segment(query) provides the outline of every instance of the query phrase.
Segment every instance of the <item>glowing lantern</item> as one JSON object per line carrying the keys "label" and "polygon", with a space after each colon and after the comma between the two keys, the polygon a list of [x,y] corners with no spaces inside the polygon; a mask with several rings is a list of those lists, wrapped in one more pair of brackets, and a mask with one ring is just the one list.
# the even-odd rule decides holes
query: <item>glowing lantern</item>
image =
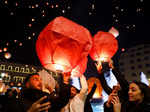
{"label": "glowing lantern", "polygon": [[46,26],[40,34],[36,43],[36,51],[40,61],[43,66],[48,69],[54,71],[71,72],[73,68],[75,68],[80,61],[84,59],[88,54],[92,46],[92,38],[90,32],[85,28],[80,25],[77,24],[72,21],[67,19],[63,17],[57,17]]}
{"label": "glowing lantern", "polygon": [[0,54],[2,51],[2,49],[0,49]]}
{"label": "glowing lantern", "polygon": [[3,47],[3,51],[6,52],[7,50],[6,46],[4,49]]}
{"label": "glowing lantern", "polygon": [[93,93],[93,98],[97,99],[95,98],[101,98],[102,94],[102,87],[100,82],[99,79],[96,78],[96,77],[92,77],[87,80],[88,84],[88,89],[89,87],[88,92],[89,93],[90,92],[94,84],[94,82],[97,86],[97,87],[94,94]]}
{"label": "glowing lantern", "polygon": [[11,58],[11,54],[8,52],[4,54],[4,56],[6,59],[10,59]]}
{"label": "glowing lantern", "polygon": [[119,31],[113,27],[109,30],[109,33],[113,34],[113,36],[118,37],[119,35]]}
{"label": "glowing lantern", "polygon": [[0,81],[0,93],[3,93],[5,88],[5,85],[1,79]]}
{"label": "glowing lantern", "polygon": [[87,63],[88,59],[86,58],[85,58],[82,60],[81,61],[71,72],[71,76],[74,77],[78,77],[84,73],[87,67]]}
{"label": "glowing lantern", "polygon": [[95,36],[94,34],[93,42],[93,45],[91,50],[90,53],[91,58],[96,61],[101,61],[105,60],[106,61],[108,60],[117,52],[118,48],[118,43],[116,39],[112,34],[108,32],[103,32],[102,31],[98,32]]}

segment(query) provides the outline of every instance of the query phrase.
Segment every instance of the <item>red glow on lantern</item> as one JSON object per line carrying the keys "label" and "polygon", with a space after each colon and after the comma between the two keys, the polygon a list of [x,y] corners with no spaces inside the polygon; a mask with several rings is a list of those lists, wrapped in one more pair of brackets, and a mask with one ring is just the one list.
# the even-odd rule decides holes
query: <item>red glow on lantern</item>
{"label": "red glow on lantern", "polygon": [[101,32],[98,32],[95,36],[94,34],[93,40],[93,44],[92,48],[90,52],[90,56],[91,56],[93,60],[97,61],[108,60],[117,52],[118,48],[118,43],[116,39],[111,33],[105,32],[99,31]]}
{"label": "red glow on lantern", "polygon": [[81,61],[71,72],[71,76],[74,77],[80,77],[85,71],[87,67],[87,63],[88,59],[86,58],[85,58],[82,60]]}
{"label": "red glow on lantern", "polygon": [[59,70],[63,72],[70,72],[85,58],[86,58],[92,46],[92,38],[90,32],[85,28],[63,17],[58,17],[56,18],[48,24],[40,34],[36,43],[36,51],[41,63],[44,67],[53,71],[55,71]]}

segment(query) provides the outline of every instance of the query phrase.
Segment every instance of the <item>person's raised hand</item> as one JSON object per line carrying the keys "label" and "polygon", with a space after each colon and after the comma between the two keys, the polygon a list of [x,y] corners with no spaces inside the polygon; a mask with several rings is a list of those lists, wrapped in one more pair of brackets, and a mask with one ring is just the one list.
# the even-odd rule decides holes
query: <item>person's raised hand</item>
{"label": "person's raised hand", "polygon": [[45,96],[41,98],[31,105],[31,106],[28,110],[27,112],[39,112],[43,111],[48,112],[48,109],[52,106],[50,105],[51,103],[49,101],[45,103],[41,103],[48,97],[46,96]]}
{"label": "person's raised hand", "polygon": [[108,98],[106,105],[108,108],[111,106],[112,102],[111,102],[114,97],[118,95],[115,93],[111,93]]}
{"label": "person's raised hand", "polygon": [[111,101],[112,105],[113,103],[113,108],[114,112],[121,112],[121,104],[118,96],[114,96]]}

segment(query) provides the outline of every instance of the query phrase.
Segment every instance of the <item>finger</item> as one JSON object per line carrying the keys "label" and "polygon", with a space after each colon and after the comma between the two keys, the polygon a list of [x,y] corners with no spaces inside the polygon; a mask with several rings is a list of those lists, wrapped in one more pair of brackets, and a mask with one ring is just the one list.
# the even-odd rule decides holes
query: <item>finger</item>
{"label": "finger", "polygon": [[120,100],[118,96],[117,95],[116,99],[119,104],[120,102]]}
{"label": "finger", "polygon": [[117,96],[117,95],[113,93],[112,92],[109,96],[109,100],[114,99],[112,98]]}
{"label": "finger", "polygon": [[48,111],[48,109],[52,106],[49,105],[45,107],[39,109],[39,112],[44,111]]}
{"label": "finger", "polygon": [[34,103],[36,103],[36,104],[40,103],[48,97],[46,96],[44,96],[42,97]]}
{"label": "finger", "polygon": [[117,93],[113,93],[115,92],[111,93],[112,96],[117,96]]}
{"label": "finger", "polygon": [[111,102],[114,106],[115,102],[114,99],[113,101],[112,99]]}
{"label": "finger", "polygon": [[51,105],[51,103],[50,102],[47,102],[42,104],[41,105],[40,107],[42,108],[45,107],[49,105]]}
{"label": "finger", "polygon": [[111,103],[116,104],[117,102],[115,97],[113,97],[111,101]]}
{"label": "finger", "polygon": [[113,96],[112,102],[117,103],[121,102],[119,101],[119,97],[117,96],[116,96],[114,98]]}

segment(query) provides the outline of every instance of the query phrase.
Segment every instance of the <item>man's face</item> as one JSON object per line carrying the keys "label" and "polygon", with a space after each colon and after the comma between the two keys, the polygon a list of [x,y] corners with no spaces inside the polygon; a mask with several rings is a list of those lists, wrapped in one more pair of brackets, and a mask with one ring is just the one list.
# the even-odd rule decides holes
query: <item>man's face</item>
{"label": "man's face", "polygon": [[27,85],[28,89],[29,88],[35,89],[42,90],[42,81],[39,75],[33,75],[29,80],[28,84]]}

